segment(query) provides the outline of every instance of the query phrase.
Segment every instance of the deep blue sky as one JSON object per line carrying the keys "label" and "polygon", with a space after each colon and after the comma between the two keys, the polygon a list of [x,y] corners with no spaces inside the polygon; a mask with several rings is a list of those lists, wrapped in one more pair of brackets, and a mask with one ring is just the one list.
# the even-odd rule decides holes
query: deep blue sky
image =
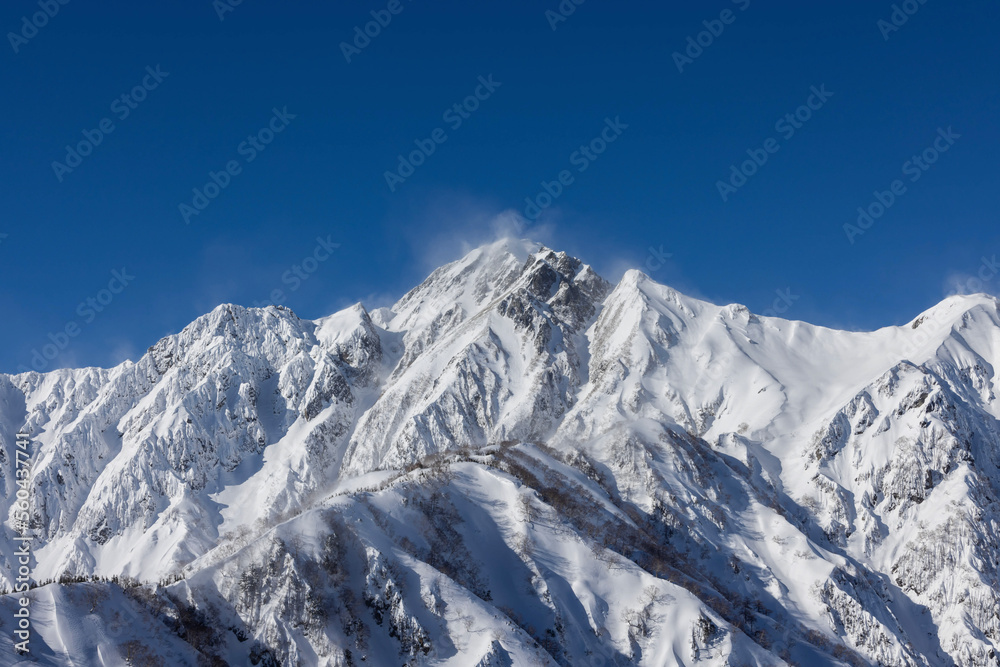
{"label": "deep blue sky", "polygon": [[[952,278],[978,272],[982,256],[999,255],[998,94],[1000,7],[995,1],[929,0],[886,40],[876,23],[892,14],[891,2],[794,3],[753,0],[673,3],[586,1],[553,31],[545,14],[559,3],[401,1],[403,10],[348,64],[339,45],[389,2],[243,2],[220,20],[211,0],[88,3],[72,0],[14,52],[8,35],[0,49],[3,121],[0,160],[0,313],[0,371],[13,372],[70,322],[81,327],[49,367],[109,364],[136,354],[223,301],[252,305],[282,286],[282,274],[328,237],[341,247],[284,301],[303,317],[318,317],[359,300],[382,306],[421,280],[433,264],[457,257],[463,244],[490,240],[492,218],[508,209],[524,210],[524,200],[568,168],[575,178],[541,220],[522,232],[584,258],[610,277],[647,263],[650,246],[673,255],[650,275],[692,294],[766,311],[786,288],[798,297],[786,316],[834,326],[868,328],[907,321],[943,297]],[[949,126],[962,137],[866,232],[849,243],[843,227],[902,175],[903,164]],[[187,226],[177,207],[232,159],[243,171]],[[724,203],[715,184],[771,137],[781,149]],[[393,193],[383,174],[439,127],[449,138]],[[115,129],[60,183],[51,165],[108,117]],[[672,56],[729,7],[735,20],[680,74]],[[249,164],[237,146],[268,123],[276,106],[298,116]],[[441,116],[491,73],[500,86],[456,131]],[[825,85],[834,95],[787,141],[774,123],[807,101],[811,87]],[[609,116],[629,126],[582,174],[570,154],[599,135]],[[124,120],[110,103],[142,82],[147,65],[170,73]],[[122,266],[136,278],[92,321],[76,307],[99,293]],[[40,11],[36,0],[9,0],[0,11],[2,31],[21,33],[23,17]],[[983,287],[996,294],[1000,275]]]}

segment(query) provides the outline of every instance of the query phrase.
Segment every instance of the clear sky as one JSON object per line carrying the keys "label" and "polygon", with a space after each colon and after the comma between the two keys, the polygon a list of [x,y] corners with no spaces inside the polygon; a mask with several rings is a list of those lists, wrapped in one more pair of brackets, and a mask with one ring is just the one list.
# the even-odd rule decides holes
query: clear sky
{"label": "clear sky", "polygon": [[[223,301],[249,305],[278,297],[303,317],[319,317],[357,301],[384,306],[423,278],[429,269],[494,236],[505,210],[531,214],[520,234],[578,255],[612,279],[629,267],[642,268],[655,279],[716,302],[741,302],[761,313],[778,305],[788,317],[861,330],[905,322],[943,297],[957,277],[965,285],[999,251],[998,96],[1000,5],[994,1],[907,0],[895,13],[891,2],[794,3],[753,0],[677,3],[617,1],[435,2],[424,0],[271,3],[258,0],[108,2],[9,0],[0,8],[2,112],[0,167],[0,372],[31,366],[35,350],[59,353],[37,366],[110,365],[138,354]],[[543,212],[529,208],[525,199],[547,204],[543,180],[557,197]],[[997,294],[999,274],[974,287]],[[858,224],[860,206],[874,215]]]}

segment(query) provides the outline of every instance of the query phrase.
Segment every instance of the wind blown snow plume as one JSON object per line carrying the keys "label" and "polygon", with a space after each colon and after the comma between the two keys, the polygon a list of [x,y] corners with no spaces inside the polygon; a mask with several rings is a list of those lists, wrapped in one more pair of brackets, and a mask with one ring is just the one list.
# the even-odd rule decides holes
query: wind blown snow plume
{"label": "wind blown snow plume", "polygon": [[[698,665],[994,665],[1000,640],[999,528],[1000,436],[997,367],[1000,362],[1000,303],[985,295],[951,297],[906,325],[865,333],[837,331],[689,298],[632,270],[613,286],[576,258],[524,241],[503,240],[437,270],[392,307],[369,312],[361,304],[313,322],[282,308],[248,309],[225,304],[118,367],[0,376],[0,501],[6,536],[0,549],[0,665],[18,664],[11,623],[23,595],[30,597],[33,660],[45,665]],[[32,434],[29,531],[35,538],[32,590],[16,594],[14,439],[20,429]]]}

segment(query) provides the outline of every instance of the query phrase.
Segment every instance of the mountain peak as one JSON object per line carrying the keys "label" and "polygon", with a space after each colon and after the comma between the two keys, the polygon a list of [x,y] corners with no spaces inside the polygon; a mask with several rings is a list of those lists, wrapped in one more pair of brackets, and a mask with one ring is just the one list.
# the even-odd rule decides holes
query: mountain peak
{"label": "mountain peak", "polygon": [[504,238],[472,250],[462,257],[435,270],[422,283],[402,297],[391,309],[395,316],[385,321],[390,330],[416,332],[443,318],[452,323],[463,320],[497,297],[515,281],[526,263],[541,248],[540,244],[527,240]]}
{"label": "mountain peak", "polygon": [[964,295],[957,294],[949,296],[920,314],[907,325],[915,329],[930,321],[941,325],[947,322],[955,323],[961,320],[967,313],[978,310],[988,314],[996,314],[1000,309],[1000,300],[993,296],[983,293]]}

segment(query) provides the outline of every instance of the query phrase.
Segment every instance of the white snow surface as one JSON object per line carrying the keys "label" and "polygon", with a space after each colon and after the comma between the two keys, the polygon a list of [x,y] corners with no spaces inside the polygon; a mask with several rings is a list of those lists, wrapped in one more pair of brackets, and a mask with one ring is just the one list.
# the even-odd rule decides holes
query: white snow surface
{"label": "white snow surface", "polygon": [[[1000,665],[1000,540],[998,536],[1000,303],[989,295],[953,296],[905,324],[869,332],[838,331],[693,299],[632,270],[613,286],[579,260],[528,241],[506,240],[482,247],[437,270],[391,308],[369,312],[360,304],[316,321],[302,320],[286,308],[249,309],[225,304],[153,346],[139,360],[112,367],[0,376],[0,508],[6,537],[0,544],[0,665],[19,664],[12,633],[20,596],[31,598],[32,658],[43,665],[784,665]],[[30,431],[34,449],[30,482],[33,588],[16,594],[14,433]]]}

